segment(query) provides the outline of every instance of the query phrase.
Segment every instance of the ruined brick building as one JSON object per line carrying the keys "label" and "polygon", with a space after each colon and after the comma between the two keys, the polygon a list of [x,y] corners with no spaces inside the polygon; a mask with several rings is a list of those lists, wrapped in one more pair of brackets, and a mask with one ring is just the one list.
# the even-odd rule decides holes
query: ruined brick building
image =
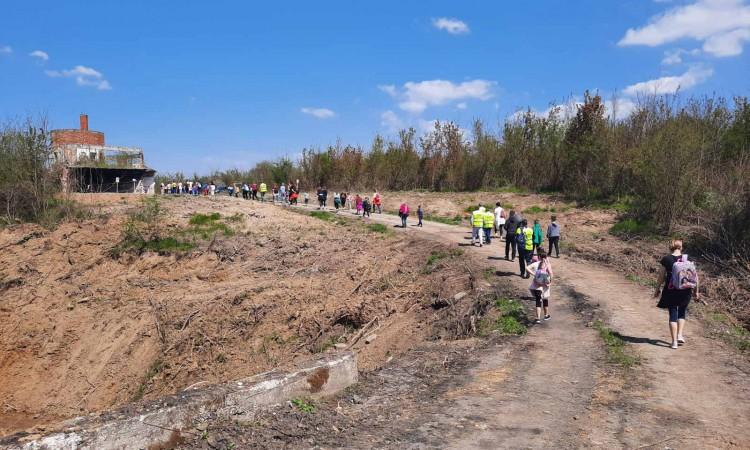
{"label": "ruined brick building", "polygon": [[64,129],[52,130],[51,136],[54,161],[62,166],[62,184],[64,192],[112,192],[150,194],[154,194],[154,170],[146,166],[142,149],[134,147],[105,146],[105,135],[101,132],[88,130],[88,115],[80,114],[80,129]]}

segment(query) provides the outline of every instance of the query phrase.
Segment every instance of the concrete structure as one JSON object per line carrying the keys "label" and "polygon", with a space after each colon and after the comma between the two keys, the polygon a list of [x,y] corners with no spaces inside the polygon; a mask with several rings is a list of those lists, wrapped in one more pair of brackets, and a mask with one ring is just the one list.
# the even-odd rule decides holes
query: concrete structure
{"label": "concrete structure", "polygon": [[153,194],[155,185],[154,179],[155,171],[146,166],[143,152],[140,148],[111,146],[106,146],[104,133],[88,130],[88,116],[83,113],[80,117],[80,128],[52,130],[51,135],[54,162],[62,166],[62,183],[64,192],[111,192]]}
{"label": "concrete structure", "polygon": [[99,450],[164,449],[171,448],[184,441],[187,434],[195,423],[219,417],[246,422],[252,421],[260,406],[279,404],[294,398],[305,397],[315,398],[334,394],[356,383],[358,379],[356,356],[349,352],[341,352],[303,364],[293,372],[273,371],[225,384],[204,388],[184,391],[176,395],[138,407],[130,406],[97,415],[77,418],[64,422],[58,430],[45,436],[38,435],[18,434],[0,441],[0,449],[11,450]]}

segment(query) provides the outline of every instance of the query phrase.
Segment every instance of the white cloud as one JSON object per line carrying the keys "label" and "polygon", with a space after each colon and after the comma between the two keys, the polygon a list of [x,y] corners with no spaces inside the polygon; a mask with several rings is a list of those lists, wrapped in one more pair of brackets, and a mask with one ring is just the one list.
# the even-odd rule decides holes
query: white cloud
{"label": "white cloud", "polygon": [[465,102],[461,102],[455,105],[459,109],[464,110],[462,109],[467,109],[467,103]]}
{"label": "white cloud", "polygon": [[378,89],[379,89],[384,92],[393,97],[397,96],[397,90],[395,86],[396,85],[378,85]]}
{"label": "white cloud", "polygon": [[9,54],[13,52],[12,48],[8,45],[3,45],[5,46],[0,46],[0,54]]}
{"label": "white cloud", "polygon": [[432,23],[435,28],[439,30],[442,30],[454,35],[467,34],[471,31],[468,26],[465,22],[454,18],[444,18],[440,18],[432,19]]}
{"label": "white cloud", "polygon": [[683,49],[678,49],[674,50],[668,50],[664,52],[664,57],[661,62],[664,65],[672,65],[681,64],[683,61],[683,56],[687,55],[690,56],[695,56],[700,55],[701,51],[700,49],[687,50]]}
{"label": "white cloud", "polygon": [[321,119],[326,119],[331,118],[335,116],[335,112],[329,109],[325,108],[317,108],[303,107],[300,111],[305,114],[310,115],[316,118]]}
{"label": "white cloud", "polygon": [[640,94],[653,95],[673,94],[682,89],[688,89],[696,85],[705,81],[713,75],[713,69],[706,69],[698,67],[693,67],[683,74],[678,76],[667,76],[652,80],[641,82],[631,85],[624,89],[624,93],[631,96],[635,96]]}
{"label": "white cloud", "polygon": [[703,45],[703,50],[708,53],[718,57],[724,57],[740,55],[743,51],[743,47],[744,43],[750,41],[750,27],[746,28],[738,29],[725,33],[714,35],[708,38]]}
{"label": "white cloud", "polygon": [[42,61],[48,61],[49,57],[47,53],[43,51],[39,50],[32,51],[34,52],[29,53],[29,56],[37,58]]}
{"label": "white cloud", "polygon": [[48,70],[44,72],[50,77],[57,77],[74,78],[78,86],[90,86],[94,87],[98,90],[111,90],[112,88],[109,82],[104,77],[102,73],[92,68],[79,65],[72,69],[59,71],[57,70]]}
{"label": "white cloud", "polygon": [[400,100],[399,107],[406,111],[419,114],[429,107],[444,105],[452,102],[470,99],[487,100],[493,97],[491,90],[495,83],[487,80],[476,80],[466,81],[458,84],[444,80],[429,80],[420,82],[407,82],[400,91],[394,87],[390,86],[380,87],[383,91]]}
{"label": "white cloud", "polygon": [[387,110],[381,114],[381,126],[385,127],[390,132],[394,133],[404,128],[404,124],[402,120],[401,120],[396,113],[390,110]]}
{"label": "white cloud", "polygon": [[618,44],[622,46],[635,45],[657,46],[683,39],[690,38],[703,43],[703,51],[717,57],[735,56],[742,53],[744,43],[750,40],[750,6],[746,5],[743,0],[697,0],[695,3],[676,7],[651,18],[648,24],[642,27],[628,30]]}
{"label": "white cloud", "polygon": [[620,97],[605,102],[605,109],[608,117],[618,120],[624,119],[630,116],[636,109],[638,105],[633,100],[626,97]]}

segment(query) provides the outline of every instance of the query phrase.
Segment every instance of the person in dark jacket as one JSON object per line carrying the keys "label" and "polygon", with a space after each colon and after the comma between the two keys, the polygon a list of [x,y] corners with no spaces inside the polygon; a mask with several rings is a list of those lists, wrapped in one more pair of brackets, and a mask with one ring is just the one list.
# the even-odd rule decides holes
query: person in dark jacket
{"label": "person in dark jacket", "polygon": [[556,257],[559,258],[559,244],[561,233],[561,228],[557,221],[557,217],[554,215],[550,217],[552,221],[550,225],[548,225],[547,232],[547,237],[549,241],[549,249],[547,253],[551,258],[552,255],[552,250],[554,246],[556,253]]}
{"label": "person in dark jacket", "polygon": [[[511,210],[508,218],[504,226],[506,233],[506,237],[505,256],[506,260],[512,261],[516,258],[517,248],[515,238],[516,232],[522,219],[514,210]],[[509,257],[511,248],[512,250],[512,258]]]}

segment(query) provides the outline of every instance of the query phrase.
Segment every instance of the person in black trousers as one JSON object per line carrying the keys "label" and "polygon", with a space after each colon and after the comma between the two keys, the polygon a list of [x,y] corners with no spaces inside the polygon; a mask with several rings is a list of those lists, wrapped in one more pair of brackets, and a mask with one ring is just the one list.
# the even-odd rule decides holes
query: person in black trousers
{"label": "person in black trousers", "polygon": [[[504,227],[506,234],[505,256],[506,260],[512,261],[516,258],[517,248],[515,240],[515,235],[521,219],[514,210],[510,210],[510,215],[505,224]],[[512,248],[512,258],[509,258],[510,252]]]}

